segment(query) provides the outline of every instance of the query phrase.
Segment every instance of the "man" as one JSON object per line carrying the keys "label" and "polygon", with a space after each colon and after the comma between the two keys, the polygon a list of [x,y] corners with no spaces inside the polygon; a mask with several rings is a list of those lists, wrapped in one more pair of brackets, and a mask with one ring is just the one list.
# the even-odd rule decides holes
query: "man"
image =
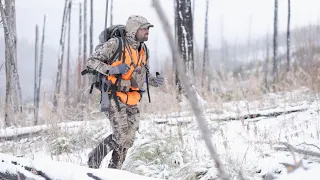
{"label": "man", "polygon": [[[113,150],[112,157],[108,167],[111,168],[121,169],[128,150],[133,145],[136,131],[139,127],[139,121],[137,118],[139,111],[137,105],[141,98],[141,91],[143,84],[147,81],[152,86],[158,87],[162,85],[164,78],[159,76],[154,77],[149,74],[149,67],[148,50],[143,42],[148,41],[149,28],[154,26],[148,22],[147,19],[141,16],[133,15],[128,18],[125,29],[126,33],[124,39],[114,38],[109,39],[106,43],[100,45],[88,60],[88,67],[94,69],[102,74],[106,75],[109,80],[115,88],[112,90],[117,91],[109,93],[110,101],[109,119],[112,127],[113,133],[106,138],[89,154],[88,166],[91,168],[99,168],[101,162],[107,154]],[[115,54],[120,44],[122,44],[122,53],[116,56]],[[103,32],[99,37],[103,36]]]}

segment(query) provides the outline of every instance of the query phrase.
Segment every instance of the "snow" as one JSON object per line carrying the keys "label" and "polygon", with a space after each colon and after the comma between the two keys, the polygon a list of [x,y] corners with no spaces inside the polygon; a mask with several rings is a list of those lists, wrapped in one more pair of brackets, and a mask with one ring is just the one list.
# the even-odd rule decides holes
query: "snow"
{"label": "snow", "polygon": [[[118,170],[114,169],[109,169],[107,168],[102,170],[92,169],[72,163],[63,162],[59,162],[44,160],[40,158],[32,160],[33,161],[26,159],[22,158],[18,158],[5,154],[0,153],[0,158],[2,162],[0,162],[0,172],[12,172],[10,173],[22,172],[29,177],[41,180],[46,178],[40,177],[25,170],[22,166],[27,166],[43,172],[49,177],[53,179],[58,179],[79,180],[83,180],[87,179],[89,180],[93,179],[86,174],[91,173],[95,176],[105,180],[123,179],[142,180],[155,180],[155,178],[150,178],[141,176],[125,171]],[[14,161],[18,162],[18,165],[15,165],[9,162]]]}
{"label": "snow", "polygon": [[[18,160],[23,164],[32,166],[47,173],[47,175],[60,179],[82,179],[89,178],[86,173],[91,173],[103,179],[150,179],[154,178],[174,180],[181,179],[195,179],[205,180],[217,178],[218,172],[208,152],[198,128],[195,118],[186,107],[184,112],[161,115],[144,114],[144,119],[141,120],[137,139],[130,149],[122,170],[107,169],[109,154],[99,169],[91,169],[86,167],[87,155],[94,146],[111,132],[108,121],[104,119],[92,121],[62,123],[56,124],[57,130],[56,135],[45,134],[26,137],[0,142],[0,151],[6,154],[0,154],[0,172],[6,171],[13,172],[25,170],[16,165],[12,165],[8,160]],[[200,96],[197,97],[203,101],[205,117],[212,136],[212,140],[227,172],[231,175],[231,179],[240,179],[240,174],[247,179],[262,179],[267,175],[281,180],[286,179],[319,179],[317,172],[320,168],[316,157],[285,151],[277,150],[278,147],[285,147],[282,142],[287,143],[298,149],[316,152],[320,152],[316,146],[320,147],[319,98],[306,89],[282,93],[271,93],[261,98],[243,101],[235,101],[224,103],[213,109],[208,108],[210,103],[208,99],[203,100]],[[0,129],[1,138],[40,130],[50,130],[51,125],[22,128]],[[283,164],[294,164],[302,160],[302,165],[297,167],[292,173]],[[62,148],[61,152],[53,153],[56,146]],[[249,114],[254,115],[251,119],[245,119]],[[23,154],[23,159],[15,157]],[[4,158],[5,162],[1,162]]]}

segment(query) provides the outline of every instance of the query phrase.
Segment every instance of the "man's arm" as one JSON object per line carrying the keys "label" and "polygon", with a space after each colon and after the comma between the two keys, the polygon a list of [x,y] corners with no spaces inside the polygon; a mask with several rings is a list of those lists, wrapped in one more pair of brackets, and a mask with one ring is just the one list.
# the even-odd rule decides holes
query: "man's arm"
{"label": "man's arm", "polygon": [[149,63],[149,57],[150,57],[149,53],[149,49],[147,49],[148,57],[146,64],[147,71],[148,75],[147,76],[149,85],[156,87],[157,87],[161,86],[163,82],[163,78],[161,77],[157,77],[152,75],[149,71],[150,68]]}
{"label": "man's arm", "polygon": [[[89,67],[105,75],[108,75],[107,72],[110,68],[110,64],[111,64],[113,60],[110,59],[117,50],[119,45],[118,39],[116,38],[111,38],[111,39],[98,48],[88,59],[87,62],[88,67]],[[115,59],[117,58],[116,56]]]}

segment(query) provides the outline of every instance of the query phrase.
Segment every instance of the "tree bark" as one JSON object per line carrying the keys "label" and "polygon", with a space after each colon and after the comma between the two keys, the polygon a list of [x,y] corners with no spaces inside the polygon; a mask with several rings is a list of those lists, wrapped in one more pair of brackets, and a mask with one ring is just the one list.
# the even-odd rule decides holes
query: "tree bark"
{"label": "tree bark", "polygon": [[58,101],[57,97],[60,93],[61,85],[62,72],[63,66],[64,53],[65,37],[65,28],[67,21],[68,12],[67,8],[70,0],[65,0],[64,12],[63,14],[61,30],[60,41],[59,54],[58,61],[58,65],[56,79],[55,94],[54,92],[53,103],[53,104],[56,109],[58,105]]}
{"label": "tree bark", "polygon": [[[176,10],[177,25],[176,23],[177,29],[178,42],[180,49],[182,58],[184,61],[186,65],[185,71],[187,75],[189,75],[192,79],[194,76],[194,68],[193,47],[193,30],[192,11],[191,0],[176,0],[176,5],[177,12]],[[181,85],[178,85],[179,91],[180,92]],[[193,81],[193,79],[190,80]],[[179,81],[178,84],[180,84]]]}
{"label": "tree bark", "polygon": [[71,13],[72,7],[72,3],[70,0],[68,7],[68,24],[67,22],[68,31],[67,48],[67,59],[66,76],[66,86],[67,106],[69,103],[70,87],[70,46],[71,30]]}
{"label": "tree bark", "polygon": [[290,69],[290,47],[291,43],[290,34],[290,29],[291,13],[291,2],[292,1],[288,0],[288,13],[287,28],[287,73]]}
{"label": "tree bark", "polygon": [[110,5],[111,3],[110,8],[110,26],[114,25],[113,24],[113,7],[114,3],[113,5],[113,0],[111,0]]}
{"label": "tree bark", "polygon": [[[175,83],[177,90],[177,94],[176,99],[180,102],[181,102],[182,88],[179,78],[178,71],[176,66],[176,62],[175,62],[173,58],[173,67],[173,68],[175,72]],[[178,23],[179,19],[178,16],[179,18],[178,4],[178,0],[175,0],[174,3],[175,20],[175,42],[178,43],[178,25],[179,27]],[[172,55],[172,59],[174,56],[172,53]]]}
{"label": "tree bark", "polygon": [[108,8],[109,0],[106,0],[106,8],[105,12],[106,10],[105,15],[105,30],[108,26],[108,23],[107,25],[108,19]]}
{"label": "tree bark", "polygon": [[93,52],[93,0],[89,1],[91,2],[90,5],[90,54],[94,53]]}
{"label": "tree bark", "polygon": [[[77,72],[78,78],[78,90],[82,89],[81,88],[81,72],[83,68],[85,68],[86,67],[82,67],[82,55],[81,57],[82,53],[82,5],[80,2],[79,7],[79,26],[78,43],[78,74]],[[78,95],[78,101],[76,102],[80,102],[80,98],[81,96],[79,92]]]}
{"label": "tree bark", "polygon": [[269,38],[269,31],[267,32],[266,43],[266,57],[264,67],[264,80],[265,88],[267,91],[269,87],[268,86],[268,71],[269,67],[268,69],[269,61],[269,51],[270,53],[269,49],[270,51]]}
{"label": "tree bark", "polygon": [[38,121],[37,112],[38,108],[37,110],[37,87],[38,79],[37,81],[38,75],[37,77],[38,69],[38,48],[39,34],[38,25],[36,25],[35,32],[35,51],[34,58],[35,56],[34,67],[34,122],[37,122]]}
{"label": "tree bark", "polygon": [[0,11],[4,30],[5,44],[5,60],[6,78],[6,82],[5,115],[5,126],[11,125],[13,121],[13,115],[19,111],[22,112],[22,97],[18,71],[17,70],[17,44],[16,29],[15,0],[5,0],[5,8],[3,5],[2,1],[0,0]]}
{"label": "tree bark", "polygon": [[[83,44],[84,42],[83,47],[83,68],[85,68],[87,63],[87,0],[84,0],[84,14],[83,21],[84,19],[83,34]],[[83,76],[83,89],[85,89],[87,85],[87,80],[86,76]]]}
{"label": "tree bark", "polygon": [[36,115],[37,119],[35,119],[34,124],[35,125],[39,124],[38,123],[39,115],[38,116],[39,112],[40,96],[41,81],[42,75],[43,58],[44,56],[44,49],[45,33],[46,16],[45,14],[44,17],[43,24],[42,37],[40,51],[40,59],[39,70],[38,79],[37,96],[37,106],[36,104],[37,110]]}
{"label": "tree bark", "polygon": [[275,83],[278,75],[278,61],[277,56],[278,40],[277,42],[278,34],[278,0],[274,0],[274,25],[273,42],[273,83]]}
{"label": "tree bark", "polygon": [[[206,0],[206,4],[205,19],[205,25],[204,36],[205,34],[204,41],[204,48],[203,61],[202,80],[202,84],[201,82],[202,87],[205,87],[205,83],[207,78],[207,72],[208,68],[209,56],[208,39],[208,10],[209,2],[210,1]],[[207,84],[208,90],[210,89],[210,85],[209,83]]]}

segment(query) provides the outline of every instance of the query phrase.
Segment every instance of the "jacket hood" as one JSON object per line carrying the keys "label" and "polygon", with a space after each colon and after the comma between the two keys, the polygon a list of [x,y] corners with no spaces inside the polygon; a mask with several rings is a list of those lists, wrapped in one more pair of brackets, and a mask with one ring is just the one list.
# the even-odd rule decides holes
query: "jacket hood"
{"label": "jacket hood", "polygon": [[126,23],[126,32],[127,40],[136,48],[139,43],[136,39],[136,34],[139,28],[155,27],[153,25],[149,23],[145,17],[137,15],[133,15],[129,17]]}

